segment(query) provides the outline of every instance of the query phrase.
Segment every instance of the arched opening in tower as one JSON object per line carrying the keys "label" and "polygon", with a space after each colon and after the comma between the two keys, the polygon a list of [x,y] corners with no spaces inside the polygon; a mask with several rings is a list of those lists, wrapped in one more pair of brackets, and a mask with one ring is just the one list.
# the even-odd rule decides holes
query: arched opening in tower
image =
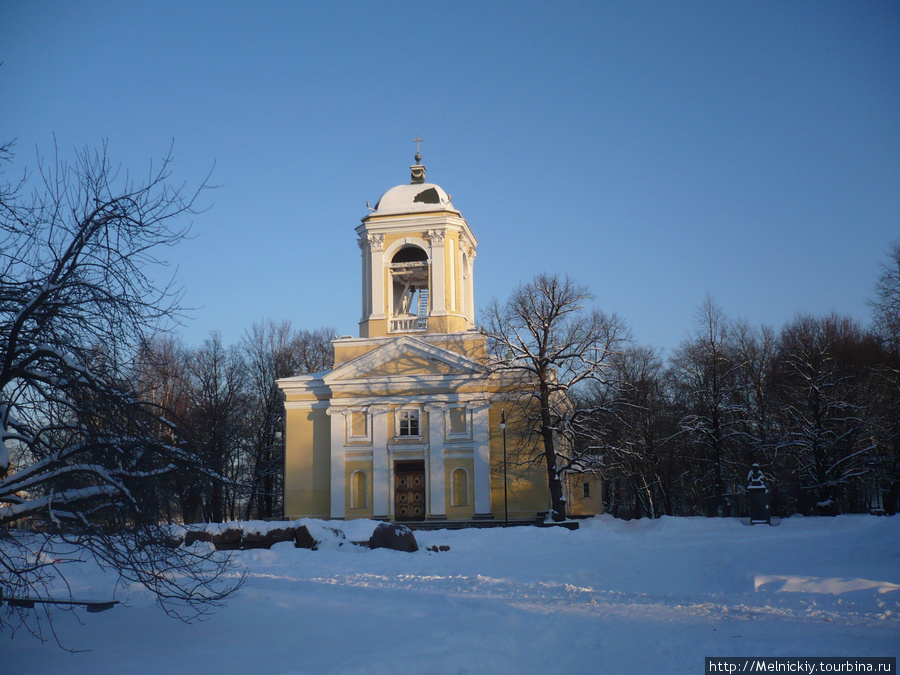
{"label": "arched opening in tower", "polygon": [[391,325],[392,331],[426,330],[427,325],[429,286],[428,255],[422,248],[414,245],[408,245],[398,250],[391,260],[390,271],[392,280],[393,302],[393,319]]}

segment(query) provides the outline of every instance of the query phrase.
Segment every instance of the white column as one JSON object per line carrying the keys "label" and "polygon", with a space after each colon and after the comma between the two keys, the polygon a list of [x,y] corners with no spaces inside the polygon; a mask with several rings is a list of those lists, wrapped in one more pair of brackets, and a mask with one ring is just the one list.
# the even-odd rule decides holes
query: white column
{"label": "white column", "polygon": [[490,440],[489,417],[488,412],[491,406],[490,402],[481,402],[469,405],[473,413],[473,442],[474,468],[475,518],[492,518],[490,471]]}
{"label": "white column", "polygon": [[373,519],[388,519],[390,512],[389,507],[390,485],[391,478],[388,451],[388,406],[373,406],[369,409],[372,414],[373,470],[372,480],[373,514]]}
{"label": "white column", "polygon": [[330,518],[335,519],[343,519],[345,515],[345,434],[346,430],[345,409],[332,407],[328,409],[327,413],[330,417],[331,425],[331,501]]}
{"label": "white column", "polygon": [[384,310],[384,256],[383,252],[384,234],[373,234],[368,236],[370,250],[371,252],[370,262],[371,280],[371,294],[372,300],[370,319],[381,319],[385,317]]}
{"label": "white column", "polygon": [[475,253],[473,249],[468,256],[469,262],[467,291],[467,298],[466,302],[467,308],[467,317],[470,329],[475,327],[474,296],[474,269]]}
{"label": "white column", "polygon": [[368,238],[362,237],[357,242],[361,250],[361,258],[362,276],[361,280],[362,292],[362,306],[361,321],[366,321],[371,313],[371,274],[369,270],[370,256],[368,242]]}
{"label": "white column", "polygon": [[446,315],[446,292],[444,272],[444,244],[445,232],[438,230],[429,230],[428,235],[431,245],[431,287],[430,291],[431,305],[431,315]]}
{"label": "white column", "polygon": [[430,520],[446,520],[445,496],[444,447],[444,414],[446,406],[442,404],[424,406],[429,418],[429,445],[428,464],[429,478],[428,487]]}

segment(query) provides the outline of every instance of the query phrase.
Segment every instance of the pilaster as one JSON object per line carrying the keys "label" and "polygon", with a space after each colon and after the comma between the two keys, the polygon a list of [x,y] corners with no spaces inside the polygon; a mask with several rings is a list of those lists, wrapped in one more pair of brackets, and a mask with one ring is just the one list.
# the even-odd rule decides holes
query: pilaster
{"label": "pilaster", "polygon": [[388,452],[388,413],[391,407],[384,405],[370,406],[372,425],[372,451],[373,470],[372,483],[373,505],[373,518],[377,520],[382,519],[388,519],[390,514],[390,492],[391,476]]}
{"label": "pilaster", "polygon": [[489,410],[491,406],[490,401],[479,401],[468,404],[473,414],[473,439],[475,510],[474,518],[479,519],[489,519],[493,517],[491,502],[490,462],[490,447]]}
{"label": "pilaster", "polygon": [[429,482],[428,486],[429,504],[429,520],[446,520],[446,514],[444,458],[444,414],[447,406],[443,404],[431,404],[425,406],[429,421],[429,441],[428,462]]}
{"label": "pilaster", "polygon": [[430,314],[437,316],[446,314],[446,289],[444,267],[444,250],[445,230],[430,229],[427,234],[427,238],[431,246],[431,274],[430,293],[431,309]]}
{"label": "pilaster", "polygon": [[331,407],[326,412],[330,419],[331,443],[331,486],[330,495],[331,499],[330,514],[331,519],[344,519],[345,515],[345,434],[346,426],[345,415],[346,409]]}
{"label": "pilaster", "polygon": [[384,264],[383,255],[384,234],[369,234],[368,239],[370,251],[370,265],[371,303],[369,320],[385,318],[384,307]]}

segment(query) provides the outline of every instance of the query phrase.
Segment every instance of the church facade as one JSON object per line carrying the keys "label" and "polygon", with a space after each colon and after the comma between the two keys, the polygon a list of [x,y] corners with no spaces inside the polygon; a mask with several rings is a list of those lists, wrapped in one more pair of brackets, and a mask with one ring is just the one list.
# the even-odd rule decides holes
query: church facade
{"label": "church facade", "polygon": [[[516,383],[488,371],[485,338],[475,329],[474,274],[477,241],[470,227],[441,186],[425,182],[425,169],[417,152],[409,183],[389,189],[356,229],[361,256],[362,313],[358,338],[348,337],[334,340],[335,367],[328,371],[278,380],[285,402],[285,516],[336,519],[367,518],[402,521],[532,520],[550,508],[544,466],[525,462],[505,463],[501,410],[511,419]],[[573,512],[600,512],[599,485],[592,492],[580,483],[570,504]]]}

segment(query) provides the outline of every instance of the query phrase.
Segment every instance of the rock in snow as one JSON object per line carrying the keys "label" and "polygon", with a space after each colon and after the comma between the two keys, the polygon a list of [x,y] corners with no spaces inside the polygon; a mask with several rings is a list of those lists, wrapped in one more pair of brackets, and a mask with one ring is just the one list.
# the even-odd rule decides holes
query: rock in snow
{"label": "rock in snow", "polygon": [[373,549],[384,548],[411,553],[418,551],[418,544],[411,529],[403,525],[392,523],[380,523],[373,532],[369,540],[369,547]]}

